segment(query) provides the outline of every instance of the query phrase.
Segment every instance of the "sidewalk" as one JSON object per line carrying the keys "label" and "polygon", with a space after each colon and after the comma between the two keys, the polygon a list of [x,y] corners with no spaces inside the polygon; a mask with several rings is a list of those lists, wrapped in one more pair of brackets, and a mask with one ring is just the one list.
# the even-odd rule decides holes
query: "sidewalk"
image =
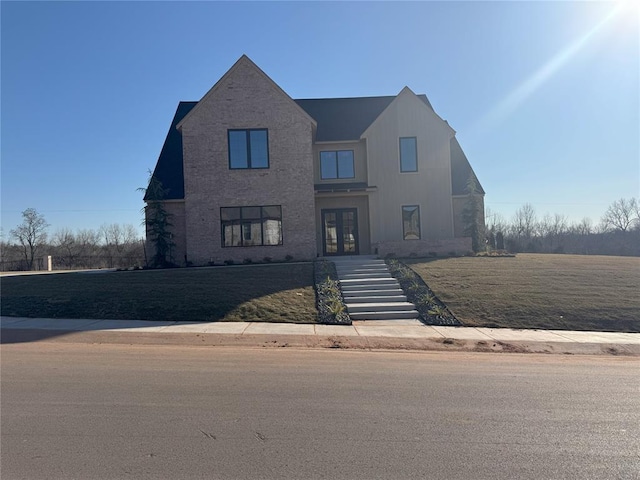
{"label": "sidewalk", "polygon": [[640,333],[592,332],[552,330],[524,330],[463,327],[427,326],[413,320],[372,321],[356,322],[351,326],[244,322],[227,322],[210,323],[126,320],[52,319],[0,317],[3,344],[37,341],[179,345],[332,348],[470,351],[491,352],[589,354],[640,355]]}

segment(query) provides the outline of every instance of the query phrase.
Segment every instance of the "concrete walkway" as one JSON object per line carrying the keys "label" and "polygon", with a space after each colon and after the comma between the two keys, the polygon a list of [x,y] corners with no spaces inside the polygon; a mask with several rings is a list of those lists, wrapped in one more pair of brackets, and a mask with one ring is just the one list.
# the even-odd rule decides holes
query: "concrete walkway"
{"label": "concrete walkway", "polygon": [[514,352],[613,354],[640,355],[640,333],[593,332],[553,330],[526,330],[416,325],[413,320],[368,321],[356,322],[351,326],[244,322],[228,322],[206,323],[161,321],[157,322],[134,320],[51,319],[0,317],[2,344],[41,340],[106,343],[134,343],[216,345],[319,347],[371,349],[448,350]]}

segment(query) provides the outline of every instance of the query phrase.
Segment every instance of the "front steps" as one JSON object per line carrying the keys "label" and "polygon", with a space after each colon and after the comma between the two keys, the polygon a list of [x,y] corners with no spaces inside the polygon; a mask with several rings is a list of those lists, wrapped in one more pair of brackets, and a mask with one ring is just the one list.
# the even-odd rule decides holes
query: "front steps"
{"label": "front steps", "polygon": [[386,321],[398,320],[419,322],[419,315],[413,304],[408,301],[396,279],[391,276],[386,265],[383,260],[365,256],[355,257],[337,257],[331,259],[335,264],[343,296],[349,315],[353,321],[371,320]]}

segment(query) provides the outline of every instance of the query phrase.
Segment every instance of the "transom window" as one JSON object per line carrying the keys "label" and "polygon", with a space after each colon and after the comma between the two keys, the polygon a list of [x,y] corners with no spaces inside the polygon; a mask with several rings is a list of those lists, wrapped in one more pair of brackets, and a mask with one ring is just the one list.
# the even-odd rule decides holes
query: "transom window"
{"label": "transom window", "polygon": [[400,150],[400,166],[401,172],[415,172],[418,170],[417,165],[417,144],[416,137],[401,137],[399,142]]}
{"label": "transom window", "polygon": [[278,245],[282,245],[282,213],[281,206],[252,206],[250,207],[223,207],[220,210],[221,219],[222,247],[238,247]]}
{"label": "transom window", "polygon": [[419,206],[416,205],[402,206],[403,229],[403,240],[416,240],[421,238],[420,223],[420,211]]}
{"label": "transom window", "polygon": [[337,151],[324,151],[320,152],[320,159],[321,179],[327,179],[350,178],[355,178],[354,163],[354,150],[339,150]]}
{"label": "transom window", "polygon": [[268,139],[268,133],[267,129],[246,129],[242,130],[228,130],[229,169],[252,169],[269,168]]}

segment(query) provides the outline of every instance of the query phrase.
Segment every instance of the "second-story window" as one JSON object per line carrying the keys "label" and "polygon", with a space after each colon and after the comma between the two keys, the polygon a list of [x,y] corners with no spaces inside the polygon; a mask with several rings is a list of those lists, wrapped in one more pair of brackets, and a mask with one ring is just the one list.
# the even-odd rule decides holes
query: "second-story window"
{"label": "second-story window", "polygon": [[354,150],[340,150],[338,151],[324,151],[320,152],[320,161],[321,179],[330,179],[355,178],[354,160]]}
{"label": "second-story window", "polygon": [[268,137],[268,133],[267,129],[245,129],[241,130],[228,130],[229,169],[254,169],[269,168]]}
{"label": "second-story window", "polygon": [[400,152],[400,168],[401,172],[415,172],[418,170],[417,163],[417,144],[416,137],[401,137],[399,142]]}

